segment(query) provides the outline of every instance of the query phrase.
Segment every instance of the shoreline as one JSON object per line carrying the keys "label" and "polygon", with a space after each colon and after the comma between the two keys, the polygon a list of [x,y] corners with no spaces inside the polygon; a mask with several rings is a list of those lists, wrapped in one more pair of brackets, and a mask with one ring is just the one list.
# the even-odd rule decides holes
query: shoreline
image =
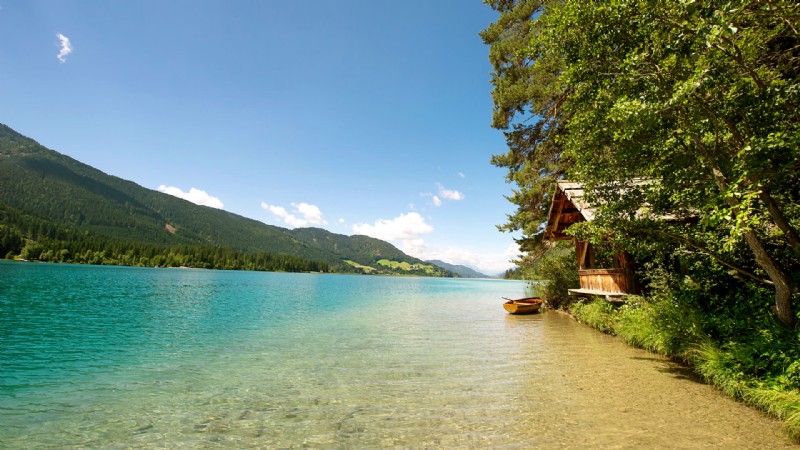
{"label": "shoreline", "polygon": [[728,397],[759,412],[781,424],[789,437],[795,444],[800,444],[800,391],[781,390],[757,386],[758,380],[730,374],[714,363],[715,359],[724,356],[723,350],[715,346],[706,335],[704,342],[686,343],[686,349],[681,353],[661,351],[646,344],[642,337],[621,329],[621,319],[613,316],[618,313],[605,311],[601,315],[591,309],[603,309],[611,305],[601,299],[582,303],[570,303],[570,311],[559,309],[549,309],[597,331],[618,339],[630,347],[642,349],[654,354],[661,355],[690,370],[693,375],[697,377],[697,381],[711,386]]}

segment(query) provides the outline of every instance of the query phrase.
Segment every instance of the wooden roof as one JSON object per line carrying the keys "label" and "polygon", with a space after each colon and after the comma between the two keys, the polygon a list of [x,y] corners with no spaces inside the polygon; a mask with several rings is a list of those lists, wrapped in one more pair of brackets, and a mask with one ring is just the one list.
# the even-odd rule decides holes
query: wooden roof
{"label": "wooden roof", "polygon": [[[545,239],[552,240],[572,239],[565,234],[565,230],[572,224],[584,221],[590,221],[594,219],[596,214],[596,207],[589,204],[584,197],[583,184],[567,181],[557,181],[555,190],[544,235]],[[634,215],[638,218],[650,217],[666,221],[686,221],[692,216],[685,216],[679,217],[674,214],[660,214],[654,215],[649,211],[649,207],[645,204],[638,209]],[[653,183],[652,179],[634,178],[615,188],[622,196],[634,187]]]}
{"label": "wooden roof", "polygon": [[571,237],[565,234],[565,230],[571,225],[578,222],[594,220],[595,214],[595,209],[590,206],[584,199],[583,184],[566,181],[557,181],[554,193],[544,237],[549,240],[556,240],[571,239]]}

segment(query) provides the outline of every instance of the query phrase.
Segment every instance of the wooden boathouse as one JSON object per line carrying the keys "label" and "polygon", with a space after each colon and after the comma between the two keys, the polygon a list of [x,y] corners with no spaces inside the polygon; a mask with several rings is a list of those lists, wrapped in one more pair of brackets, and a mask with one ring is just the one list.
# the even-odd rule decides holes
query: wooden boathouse
{"label": "wooden boathouse", "polygon": [[564,240],[571,239],[575,241],[578,271],[580,282],[580,288],[568,289],[571,295],[586,297],[602,297],[609,301],[621,301],[625,295],[638,293],[633,259],[627,252],[615,253],[612,259],[611,267],[597,267],[595,261],[595,252],[592,244],[587,241],[580,241],[564,233],[571,225],[580,222],[593,220],[595,216],[595,209],[584,200],[583,184],[566,181],[557,181],[544,236],[548,240]]}

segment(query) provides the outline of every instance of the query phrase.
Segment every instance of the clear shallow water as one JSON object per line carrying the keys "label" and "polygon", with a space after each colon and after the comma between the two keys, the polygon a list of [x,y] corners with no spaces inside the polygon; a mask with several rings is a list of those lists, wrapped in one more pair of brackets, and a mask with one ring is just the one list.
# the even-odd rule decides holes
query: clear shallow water
{"label": "clear shallow water", "polygon": [[0,262],[0,448],[252,447],[465,447],[480,448],[669,447],[772,448],[790,445],[778,424],[692,380],[681,368],[664,359],[628,347],[555,313],[509,317],[501,307],[501,297],[523,296],[523,283],[492,280],[464,280],[105,267]]}

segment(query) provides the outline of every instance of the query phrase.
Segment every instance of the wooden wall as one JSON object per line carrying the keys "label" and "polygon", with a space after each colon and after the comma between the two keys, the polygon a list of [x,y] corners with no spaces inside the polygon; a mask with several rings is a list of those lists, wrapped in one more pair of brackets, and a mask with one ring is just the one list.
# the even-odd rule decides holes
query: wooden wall
{"label": "wooden wall", "polygon": [[581,289],[585,289],[615,293],[630,293],[633,286],[629,279],[628,270],[621,268],[614,269],[591,269],[579,270],[580,285]]}

